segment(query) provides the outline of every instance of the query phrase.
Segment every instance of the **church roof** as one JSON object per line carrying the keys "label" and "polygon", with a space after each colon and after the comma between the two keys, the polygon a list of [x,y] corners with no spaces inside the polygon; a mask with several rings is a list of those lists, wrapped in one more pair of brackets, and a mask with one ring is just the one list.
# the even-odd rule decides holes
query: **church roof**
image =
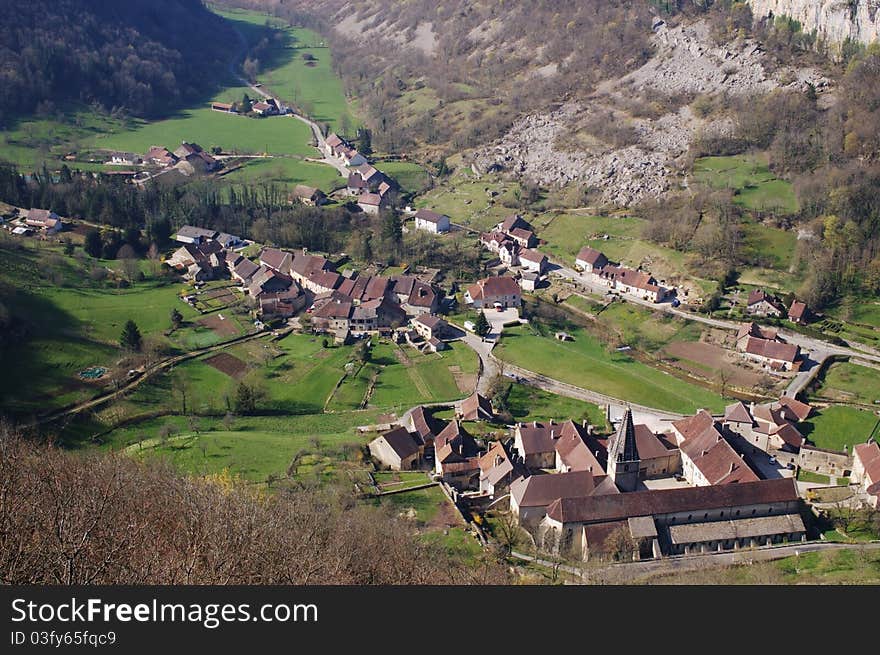
{"label": "church roof", "polygon": [[617,431],[610,441],[608,447],[608,458],[609,470],[612,462],[633,461],[639,461],[639,456],[636,439],[635,430],[632,419],[631,410],[627,409],[619,426]]}

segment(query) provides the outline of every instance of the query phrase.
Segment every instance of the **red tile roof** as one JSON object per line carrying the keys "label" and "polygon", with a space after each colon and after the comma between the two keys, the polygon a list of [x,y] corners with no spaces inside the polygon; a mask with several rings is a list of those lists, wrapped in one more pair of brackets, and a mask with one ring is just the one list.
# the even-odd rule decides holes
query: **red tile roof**
{"label": "red tile roof", "polygon": [[563,523],[596,523],[642,516],[653,516],[686,511],[697,511],[784,502],[795,502],[799,498],[793,478],[781,478],[770,480],[761,480],[731,485],[706,486],[633,492],[620,494],[598,495],[557,500],[548,507],[547,516]]}
{"label": "red tile roof", "polygon": [[475,300],[503,296],[521,296],[521,291],[515,279],[511,277],[503,276],[496,276],[487,278],[480,280],[468,289],[471,298]]}
{"label": "red tile roof", "polygon": [[791,363],[795,362],[800,352],[799,346],[792,344],[783,343],[749,336],[746,346],[745,352],[769,359]]}

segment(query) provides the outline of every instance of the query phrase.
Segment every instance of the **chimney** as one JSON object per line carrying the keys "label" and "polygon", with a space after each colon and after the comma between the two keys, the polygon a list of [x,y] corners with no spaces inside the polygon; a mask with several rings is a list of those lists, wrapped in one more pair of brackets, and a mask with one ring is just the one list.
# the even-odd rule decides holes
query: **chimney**
{"label": "chimney", "polygon": [[735,466],[736,465],[732,462],[731,462],[728,473],[728,475],[733,473]]}
{"label": "chimney", "polygon": [[533,421],[533,427],[535,427],[536,429],[537,425],[537,421]]}
{"label": "chimney", "polygon": [[550,437],[551,439],[555,439],[556,438],[555,431],[554,429],[551,429],[550,433]]}
{"label": "chimney", "polygon": [[583,428],[587,428],[589,427],[588,423],[586,419],[582,419],[582,426]]}

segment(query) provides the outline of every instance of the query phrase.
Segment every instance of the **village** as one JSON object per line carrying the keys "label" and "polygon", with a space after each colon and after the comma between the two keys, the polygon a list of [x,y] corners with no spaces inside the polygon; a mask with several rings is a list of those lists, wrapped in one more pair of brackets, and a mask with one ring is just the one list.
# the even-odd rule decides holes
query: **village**
{"label": "village", "polygon": [[[483,548],[505,539],[507,549],[568,562],[653,560],[793,546],[818,539],[814,524],[841,510],[880,509],[880,448],[873,437],[841,451],[818,447],[810,440],[807,422],[817,413],[804,394],[832,358],[857,356],[876,366],[878,356],[821,341],[800,331],[815,318],[806,303],[796,297],[782,298],[757,285],[742,302],[741,321],[706,317],[685,306],[687,292],[642,265],[614,261],[591,242],[566,260],[548,249],[539,227],[515,211],[484,231],[464,225],[461,217],[444,213],[404,192],[398,182],[348,140],[297,114],[280,100],[263,93],[257,102],[211,103],[211,110],[238,120],[300,120],[309,124],[319,157],[308,159],[337,170],[341,182],[331,190],[298,183],[285,195],[288,203],[317,208],[340,204],[359,217],[399,217],[405,230],[432,239],[462,239],[484,251],[484,277],[461,281],[446,270],[404,266],[389,273],[373,262],[355,262],[348,254],[280,248],[201,225],[178,224],[161,265],[187,285],[179,300],[199,312],[206,295],[217,294],[225,307],[242,306],[253,329],[245,336],[299,334],[320,340],[324,349],[389,343],[418,355],[437,356],[453,348],[472,352],[479,369],[463,400],[402,407],[357,430],[378,496],[437,486]],[[612,395],[510,362],[497,354],[506,334],[541,321],[525,311],[527,302],[554,304],[561,289],[602,309],[620,303],[689,321],[725,335],[710,345],[728,367],[771,380],[771,386],[723,407],[686,413],[637,403],[625,395]],[[139,186],[158,178],[224,176],[240,165],[239,156],[184,140],[179,144],[152,145],[146,153],[107,151],[104,174],[124,178]],[[561,414],[548,420],[515,420],[497,405],[498,380],[597,405],[605,415],[600,423]],[[14,237],[53,242],[74,225],[50,209],[20,208],[3,225]],[[383,492],[375,476],[417,473],[417,485]],[[580,338],[558,329],[554,340],[567,344]],[[510,520],[518,539],[504,538],[513,532],[491,528]],[[615,351],[625,353],[633,348],[624,342]],[[810,484],[810,475],[828,483]]]}
{"label": "village", "polygon": [[[678,309],[678,294],[648,272],[613,262],[597,249],[585,246],[571,264],[553,261],[538,249],[540,240],[533,225],[515,213],[479,237],[479,244],[490,253],[492,274],[462,289],[462,309],[454,292],[440,288],[438,270],[384,275],[370,269],[360,273],[346,258],[262,246],[234,235],[192,225],[181,226],[172,237],[178,244],[163,262],[194,288],[181,299],[195,307],[200,286],[227,279],[249,309],[256,329],[290,329],[328,337],[337,346],[381,338],[426,353],[439,353],[458,341],[477,352],[482,376],[471,396],[454,405],[453,419],[434,418],[437,407],[416,406],[385,426],[366,427],[379,433],[367,446],[378,470],[425,471],[467,518],[502,513],[512,519],[540,552],[575,560],[632,558],[642,560],[805,542],[811,518],[828,509],[797,477],[799,470],[849,481],[851,506],[880,507],[880,449],[875,441],[857,445],[851,452],[833,452],[812,446],[798,428],[814,409],[797,397],[816,370],[817,362],[777,328],[761,326],[759,320],[786,316],[795,325],[810,320],[807,305],[795,299],[788,308],[774,295],[758,288],[750,293],[743,312],[753,320],[738,324],[732,342],[740,362],[791,382],[776,402],[735,402],[720,414],[705,410],[675,417],[612,398],[604,405],[610,434],[600,427],[562,417],[557,420],[501,423],[486,390],[499,363],[491,351],[508,326],[528,322],[520,316],[524,294],[532,294],[549,284],[552,277],[615,300]],[[392,211],[393,182],[339,136],[331,133],[323,143],[324,156],[349,169],[346,192],[366,215]],[[154,166],[215,170],[220,164],[197,144],[184,143],[175,152],[156,146],[145,157]],[[6,224],[14,235],[54,238],[63,230],[63,220],[50,210],[32,209]],[[425,208],[410,211],[413,228],[441,238],[455,228],[450,217]],[[298,185],[289,200],[318,207],[328,202],[321,190]],[[482,319],[458,324],[448,316],[461,309],[474,312]],[[478,523],[470,523],[485,544],[490,539]],[[541,384],[510,373],[517,382]],[[492,426],[471,434],[474,425]]]}

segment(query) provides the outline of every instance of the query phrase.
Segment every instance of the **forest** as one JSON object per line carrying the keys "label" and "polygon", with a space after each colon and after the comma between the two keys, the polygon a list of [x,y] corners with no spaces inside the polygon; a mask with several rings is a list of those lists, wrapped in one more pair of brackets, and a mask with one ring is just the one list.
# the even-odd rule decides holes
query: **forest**
{"label": "forest", "polygon": [[25,3],[4,2],[3,17],[0,26],[0,127],[7,127],[17,116],[66,114],[73,105],[95,105],[105,112],[114,111],[141,117],[153,117],[166,114],[185,101],[206,96],[224,73],[238,46],[237,38],[222,19],[197,0],[33,0]]}

